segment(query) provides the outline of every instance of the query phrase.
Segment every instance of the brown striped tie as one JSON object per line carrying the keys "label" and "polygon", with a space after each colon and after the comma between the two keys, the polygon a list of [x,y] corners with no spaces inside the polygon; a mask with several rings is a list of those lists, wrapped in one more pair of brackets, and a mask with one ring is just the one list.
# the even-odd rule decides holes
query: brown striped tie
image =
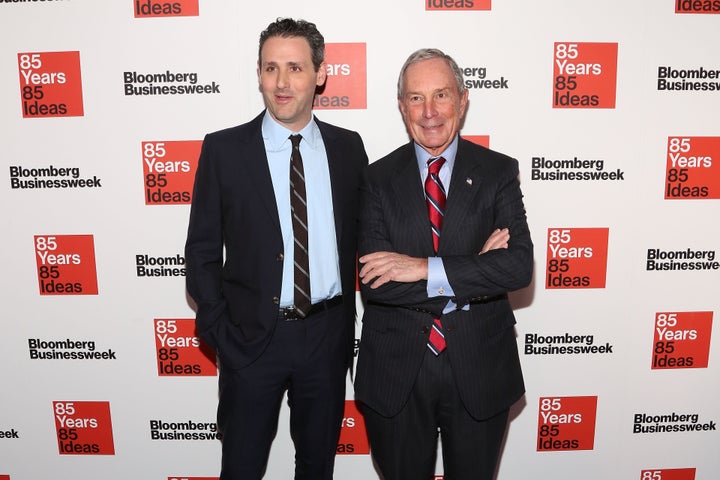
{"label": "brown striped tie", "polygon": [[290,135],[292,149],[290,171],[290,188],[292,223],[294,238],[294,307],[300,317],[305,317],[309,311],[312,303],[311,298],[309,270],[308,239],[308,229],[306,195],[304,171],[299,146],[301,139],[301,134]]}

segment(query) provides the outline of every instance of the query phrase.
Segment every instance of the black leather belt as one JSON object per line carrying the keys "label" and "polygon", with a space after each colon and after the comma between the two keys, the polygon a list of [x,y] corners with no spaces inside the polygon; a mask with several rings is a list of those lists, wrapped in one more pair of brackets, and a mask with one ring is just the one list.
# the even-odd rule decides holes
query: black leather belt
{"label": "black leather belt", "polygon": [[507,296],[506,294],[498,294],[500,295],[476,297],[470,300],[469,303],[470,305],[477,304],[481,304],[488,303],[499,300]]}
{"label": "black leather belt", "polygon": [[337,296],[317,303],[312,305],[309,311],[304,317],[300,316],[294,307],[290,307],[280,308],[278,314],[278,320],[291,321],[300,320],[342,304],[342,295]]}
{"label": "black leather belt", "polygon": [[[498,295],[492,296],[487,296],[477,297],[470,300],[466,305],[472,305],[483,304],[495,301],[501,299],[507,295],[505,294]],[[400,307],[410,310],[431,315],[437,317],[435,313],[429,310],[417,307]],[[460,305],[455,309],[460,310],[466,307],[464,305]]]}

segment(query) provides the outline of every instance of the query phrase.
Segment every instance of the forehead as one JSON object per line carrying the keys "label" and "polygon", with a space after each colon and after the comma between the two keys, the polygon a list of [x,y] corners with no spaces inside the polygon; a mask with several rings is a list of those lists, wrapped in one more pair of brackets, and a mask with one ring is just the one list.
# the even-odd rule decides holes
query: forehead
{"label": "forehead", "polygon": [[435,90],[454,87],[456,85],[455,78],[450,67],[444,59],[438,58],[431,58],[410,65],[406,70],[404,78],[405,91],[422,91]]}
{"label": "forehead", "polygon": [[296,37],[298,36],[288,37],[274,36],[267,39],[263,45],[260,54],[260,59],[262,63],[287,63],[291,62],[298,63],[307,62],[311,61],[311,50],[308,41],[303,37]]}

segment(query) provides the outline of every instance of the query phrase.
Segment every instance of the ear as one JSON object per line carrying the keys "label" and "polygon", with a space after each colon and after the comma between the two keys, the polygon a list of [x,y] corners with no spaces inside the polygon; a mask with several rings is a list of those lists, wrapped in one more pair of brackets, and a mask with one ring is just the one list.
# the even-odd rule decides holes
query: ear
{"label": "ear", "polygon": [[323,61],[320,65],[317,72],[316,85],[320,86],[324,85],[327,79],[327,66],[326,62]]}
{"label": "ear", "polygon": [[398,107],[403,117],[405,116],[406,112],[405,106],[403,101],[401,100],[403,99],[398,98]]}
{"label": "ear", "polygon": [[459,117],[462,118],[466,111],[468,100],[469,94],[469,90],[466,88],[463,93],[463,94],[460,99],[460,108]]}

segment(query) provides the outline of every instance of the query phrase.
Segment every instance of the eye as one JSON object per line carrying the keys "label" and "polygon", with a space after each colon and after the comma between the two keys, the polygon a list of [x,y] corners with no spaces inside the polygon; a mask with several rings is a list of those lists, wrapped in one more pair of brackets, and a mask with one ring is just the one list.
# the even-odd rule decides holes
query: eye
{"label": "eye", "polygon": [[451,101],[453,97],[452,96],[450,92],[446,90],[438,92],[437,92],[435,96],[436,100],[442,102],[446,102]]}

